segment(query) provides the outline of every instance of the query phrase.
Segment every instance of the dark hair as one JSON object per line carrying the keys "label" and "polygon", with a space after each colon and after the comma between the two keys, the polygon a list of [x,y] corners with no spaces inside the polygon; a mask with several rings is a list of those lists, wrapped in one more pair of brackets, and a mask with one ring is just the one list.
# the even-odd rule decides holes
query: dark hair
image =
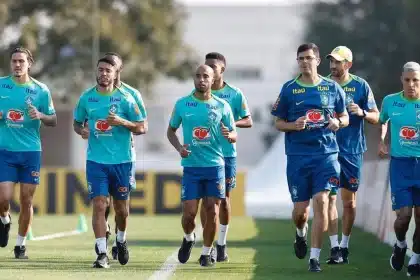
{"label": "dark hair", "polygon": [[28,61],[31,61],[29,62],[34,63],[34,59],[32,54],[30,50],[26,48],[22,47],[18,47],[14,48],[11,52],[10,57],[14,56],[13,55],[13,54],[18,53],[22,53],[26,54]]}
{"label": "dark hair", "polygon": [[208,53],[205,57],[206,61],[208,59],[215,59],[221,61],[226,67],[226,60],[224,56],[220,53],[216,52],[212,52]]}
{"label": "dark hair", "polygon": [[104,54],[106,55],[104,56],[115,56],[119,58],[121,61],[122,59],[121,55],[117,54],[119,53],[113,52],[108,52]]}
{"label": "dark hair", "polygon": [[109,64],[113,66],[116,66],[117,64],[115,60],[107,57],[103,57],[98,60],[97,64],[98,66],[100,62],[108,63]]}
{"label": "dark hair", "polygon": [[316,44],[312,43],[307,43],[300,45],[297,50],[297,55],[299,55],[299,53],[304,52],[309,50],[313,50],[315,56],[320,57],[319,47]]}

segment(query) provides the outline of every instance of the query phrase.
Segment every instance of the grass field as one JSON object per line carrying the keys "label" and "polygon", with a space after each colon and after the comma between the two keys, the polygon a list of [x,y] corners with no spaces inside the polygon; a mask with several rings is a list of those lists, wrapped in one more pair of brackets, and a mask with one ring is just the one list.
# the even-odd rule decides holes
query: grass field
{"label": "grass field", "polygon": [[[197,244],[188,263],[183,265],[179,264],[170,279],[293,279],[305,280],[310,279],[336,280],[353,279],[405,279],[405,272],[393,272],[389,265],[390,247],[381,243],[373,236],[356,229],[350,241],[351,247],[350,265],[330,266],[322,264],[323,272],[317,274],[307,272],[307,260],[298,260],[294,255],[293,249],[294,229],[290,221],[272,220],[256,220],[249,218],[235,218],[232,222],[228,239],[230,262],[219,264],[213,268],[201,268],[197,261],[201,251],[201,241]],[[11,236],[8,248],[0,248],[0,279],[73,279],[125,279],[148,279],[153,273],[161,268],[166,259],[178,249],[182,238],[179,216],[165,217],[130,217],[129,230],[127,235],[130,252],[130,261],[126,266],[122,266],[116,261],[111,261],[111,268],[107,270],[93,269],[92,264],[95,259],[94,246],[94,239],[90,224],[90,216],[88,218],[89,232],[79,235],[43,241],[27,241],[29,260],[14,260],[12,251],[15,244],[18,216],[14,215]],[[48,234],[76,229],[78,216],[44,216],[34,218],[33,233],[35,237]],[[322,260],[327,258],[328,242],[322,253]]]}

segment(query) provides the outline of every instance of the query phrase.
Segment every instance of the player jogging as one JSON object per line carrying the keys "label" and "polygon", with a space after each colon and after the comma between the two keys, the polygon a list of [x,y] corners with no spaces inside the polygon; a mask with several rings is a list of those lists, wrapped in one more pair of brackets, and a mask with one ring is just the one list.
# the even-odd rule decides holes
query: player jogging
{"label": "player jogging", "polygon": [[14,254],[16,259],[27,259],[26,253],[26,237],[33,218],[33,208],[32,203],[35,191],[40,182],[41,150],[40,128],[41,123],[46,126],[56,126],[57,119],[50,91],[47,86],[31,77],[29,71],[35,61],[29,49],[18,47],[11,52],[10,64],[12,73],[10,76],[0,78],[0,206],[1,210],[0,215],[0,247],[7,247],[11,222],[10,207],[14,186],[20,182],[20,212],[18,224],[18,234]]}
{"label": "player jogging", "polygon": [[[114,87],[114,81],[118,71],[116,61],[108,58],[101,58],[97,65],[97,86],[88,90],[82,94],[75,109],[74,124],[74,131],[88,141],[86,169],[89,195],[93,202],[93,210],[92,223],[99,254],[93,266],[97,268],[109,268],[109,260],[107,254],[105,213],[107,205],[107,197],[112,194],[118,232],[117,237],[118,259],[123,266],[129,261],[129,252],[127,247],[126,232],[129,205],[128,201],[129,195],[135,182],[133,164],[133,153],[131,137],[131,133],[140,133],[143,127],[141,113],[133,98],[128,93]],[[88,126],[83,126],[87,118]]]}
{"label": "player jogging", "polygon": [[[225,198],[225,184],[224,161],[222,142],[222,136],[232,143],[236,141],[236,134],[232,111],[227,102],[211,94],[211,87],[214,81],[214,72],[209,66],[201,65],[196,71],[194,80],[195,90],[189,95],[178,100],[175,105],[167,132],[168,140],[180,154],[182,159],[183,172],[181,198],[183,207],[182,224],[185,235],[178,253],[178,260],[182,263],[186,263],[190,256],[192,248],[195,243],[195,217],[198,210],[199,200],[203,199],[203,206],[206,211],[206,219],[203,232],[203,247],[199,262],[201,266],[214,266],[210,254],[217,229],[220,201]],[[176,131],[182,123],[184,145],[180,144]]]}
{"label": "player jogging", "polygon": [[394,223],[394,228],[397,240],[393,248],[393,252],[390,260],[390,264],[393,269],[397,271],[401,271],[404,265],[407,248],[406,236],[412,216],[413,208],[414,212],[416,228],[413,237],[413,253],[408,264],[407,271],[408,276],[420,276],[420,236],[418,232],[420,225],[420,138],[419,130],[420,118],[419,112],[420,108],[420,65],[415,62],[408,62],[403,67],[401,79],[404,91],[388,95],[383,99],[380,116],[380,121],[382,125],[379,147],[379,154],[382,158],[388,155],[388,148],[386,142],[388,123],[390,123],[390,135],[391,157],[389,170],[390,174],[390,181],[392,208],[396,213],[396,219]]}
{"label": "player jogging", "polygon": [[317,68],[320,62],[319,49],[314,43],[299,45],[297,52],[297,60],[301,74],[294,79],[285,83],[276,102],[273,106],[272,113],[276,118],[276,129],[285,132],[285,146],[287,157],[287,175],[289,188],[292,200],[294,202],[293,219],[297,228],[294,247],[296,256],[300,259],[305,258],[307,251],[307,237],[310,199],[312,198],[314,214],[311,233],[311,248],[309,264],[309,270],[313,272],[321,271],[319,260],[322,245],[323,233],[328,229],[328,197],[330,190],[338,185],[340,170],[338,159],[338,146],[335,133],[340,127],[348,126],[348,115],[345,107],[344,92],[336,82],[318,75]]}
{"label": "player jogging", "polygon": [[342,231],[342,237],[340,245],[338,242],[338,216],[336,202],[338,188],[333,188],[330,194],[329,201],[329,208],[328,212],[329,216],[328,230],[331,244],[331,255],[327,262],[330,264],[345,263],[349,262],[348,256],[349,252],[348,248],[351,231],[354,223],[356,212],[356,195],[359,185],[363,160],[363,153],[367,151],[364,129],[364,120],[372,124],[376,124],[379,118],[379,114],[373,94],[368,83],[363,79],[348,72],[352,66],[353,58],[351,50],[344,46],[338,46],[326,57],[330,62],[331,75],[328,77],[340,84],[346,94],[346,105],[349,116],[349,125],[337,132],[337,140],[339,148],[338,162],[339,160],[341,170],[340,179],[341,197],[343,204]]}
{"label": "player jogging", "polygon": [[[212,94],[228,102],[232,110],[236,127],[245,128],[250,128],[252,125],[252,120],[246,99],[241,90],[229,84],[224,80],[223,76],[226,66],[226,59],[222,54],[215,52],[206,54],[205,59],[205,64],[211,67],[214,72],[214,79],[215,81],[212,87]],[[219,227],[218,238],[216,246],[217,252],[217,262],[229,261],[226,248],[226,241],[231,214],[230,193],[236,185],[236,157],[237,155],[235,143],[231,143],[225,139],[222,139],[223,149],[225,164],[225,177],[226,197],[221,202],[219,216],[220,223]],[[205,220],[205,208],[201,206],[201,217],[202,225],[204,228]]]}

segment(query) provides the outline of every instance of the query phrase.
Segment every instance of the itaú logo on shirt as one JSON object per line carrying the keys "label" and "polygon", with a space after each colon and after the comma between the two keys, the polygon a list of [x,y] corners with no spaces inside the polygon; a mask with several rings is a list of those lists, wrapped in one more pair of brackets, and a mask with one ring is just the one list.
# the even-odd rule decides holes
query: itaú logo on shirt
{"label": "ita\u00fa logo on shirt", "polygon": [[104,133],[109,132],[111,129],[112,131],[112,126],[110,126],[106,120],[97,120],[95,123],[95,134],[96,136],[100,135],[104,135]]}
{"label": "ita\u00fa logo on shirt", "polygon": [[7,113],[7,120],[8,120],[12,122],[23,122],[24,120],[24,113],[22,111],[14,109],[10,109]]}
{"label": "ita\u00fa logo on shirt", "polygon": [[205,141],[209,139],[211,135],[210,133],[210,129],[205,127],[196,127],[194,128],[193,129],[193,140],[192,142],[194,146],[199,145],[209,145],[210,143],[209,141]]}

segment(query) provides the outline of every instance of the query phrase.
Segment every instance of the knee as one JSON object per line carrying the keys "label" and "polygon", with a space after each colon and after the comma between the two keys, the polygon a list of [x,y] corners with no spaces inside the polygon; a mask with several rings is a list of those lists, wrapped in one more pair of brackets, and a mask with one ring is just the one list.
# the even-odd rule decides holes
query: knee
{"label": "knee", "polygon": [[[408,226],[411,220],[412,214],[411,216],[411,212],[407,211],[401,211],[401,212],[397,214],[397,221],[401,224],[403,225]],[[420,224],[420,219],[419,222]],[[417,221],[416,222],[417,224]]]}
{"label": "knee", "polygon": [[294,216],[299,219],[306,219],[309,215],[309,204],[305,203],[303,204],[299,203],[295,203],[294,208]]}
{"label": "knee", "polygon": [[222,200],[221,201],[220,208],[226,211],[229,209],[230,203],[230,199],[227,195],[226,198]]}
{"label": "knee", "polygon": [[129,214],[126,205],[118,205],[115,209],[115,215],[119,217],[125,218],[128,217]]}
{"label": "knee", "polygon": [[105,213],[107,206],[108,205],[106,199],[101,197],[97,197],[93,199],[93,205],[94,211],[98,213],[99,212],[103,212]]}
{"label": "knee", "polygon": [[343,200],[343,208],[346,209],[355,209],[356,207],[356,201],[354,199],[351,199],[347,200]]}
{"label": "knee", "polygon": [[21,208],[25,208],[27,209],[32,207],[32,205],[33,197],[29,195],[24,195],[22,196],[21,196],[20,200],[20,204]]}
{"label": "knee", "polygon": [[313,199],[314,205],[314,212],[323,212],[324,210],[328,210],[329,203],[328,194],[327,192],[321,192],[317,194],[316,194]]}

